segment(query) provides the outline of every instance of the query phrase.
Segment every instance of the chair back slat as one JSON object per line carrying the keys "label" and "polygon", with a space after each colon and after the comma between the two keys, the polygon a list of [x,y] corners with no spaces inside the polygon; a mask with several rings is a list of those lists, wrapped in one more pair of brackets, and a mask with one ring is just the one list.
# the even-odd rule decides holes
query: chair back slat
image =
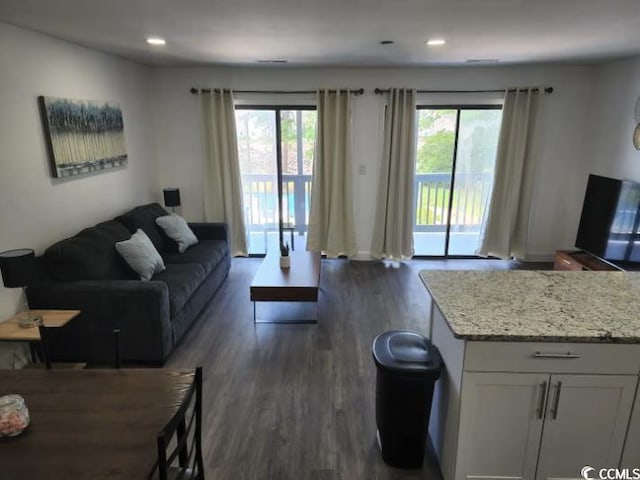
{"label": "chair back slat", "polygon": [[119,328],[115,328],[112,333],[113,333],[114,356],[114,366],[117,370],[121,367],[120,348],[120,333],[121,333]]}
{"label": "chair back slat", "polygon": [[[186,392],[181,404],[174,415],[160,432],[157,439],[158,461],[149,478],[154,478],[157,470],[159,480],[168,480],[170,472],[175,474],[172,479],[204,480],[204,471],[201,443],[202,391],[202,367],[196,367],[194,381]],[[177,459],[178,466],[173,466]]]}

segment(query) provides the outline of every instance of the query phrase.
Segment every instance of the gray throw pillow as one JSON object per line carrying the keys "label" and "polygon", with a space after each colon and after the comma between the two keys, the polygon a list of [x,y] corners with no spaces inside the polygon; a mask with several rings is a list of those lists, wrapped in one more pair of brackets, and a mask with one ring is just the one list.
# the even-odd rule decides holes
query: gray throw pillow
{"label": "gray throw pillow", "polygon": [[156,218],[156,222],[169,238],[177,242],[179,252],[184,253],[189,247],[198,243],[198,239],[188,225],[184,218],[175,214],[171,214],[169,215]]}
{"label": "gray throw pillow", "polygon": [[166,268],[160,255],[146,233],[142,230],[138,229],[129,240],[118,242],[115,245],[117,251],[129,265],[130,267],[140,275],[141,280],[149,281],[155,273],[164,271]]}

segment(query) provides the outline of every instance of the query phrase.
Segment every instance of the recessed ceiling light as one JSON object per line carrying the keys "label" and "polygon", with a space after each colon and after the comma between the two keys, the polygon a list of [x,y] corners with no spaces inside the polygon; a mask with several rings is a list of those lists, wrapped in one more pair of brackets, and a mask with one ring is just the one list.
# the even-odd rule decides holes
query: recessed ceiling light
{"label": "recessed ceiling light", "polygon": [[440,46],[445,44],[447,42],[443,39],[431,39],[426,42],[426,44],[429,46]]}
{"label": "recessed ceiling light", "polygon": [[147,43],[151,45],[158,46],[162,46],[166,44],[166,42],[163,38],[157,37],[148,37],[146,40]]}

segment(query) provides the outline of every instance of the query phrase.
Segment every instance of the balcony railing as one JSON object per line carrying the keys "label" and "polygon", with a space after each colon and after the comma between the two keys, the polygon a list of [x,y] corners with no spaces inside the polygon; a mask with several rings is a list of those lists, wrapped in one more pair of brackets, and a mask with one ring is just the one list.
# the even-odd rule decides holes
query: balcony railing
{"label": "balcony railing", "polygon": [[[483,216],[490,194],[493,175],[489,173],[482,173],[466,174],[458,173],[455,177],[454,192],[451,216],[451,231],[468,232],[479,231]],[[451,175],[447,173],[433,173],[429,174],[416,174],[416,181],[414,193],[415,217],[414,231],[445,231],[448,219],[448,213],[450,201]]]}
{"label": "balcony railing", "polygon": [[[277,180],[276,175],[250,175],[242,175],[242,181],[246,228],[250,231],[263,231],[270,228],[278,228],[278,205],[276,184]],[[290,175],[284,174],[282,186],[283,198],[283,221],[285,225],[294,225],[297,232],[302,233],[306,232],[309,218],[309,212],[311,189],[311,175]]]}
{"label": "balcony railing", "polygon": [[[415,216],[414,232],[445,231],[448,219],[449,200],[451,181],[451,175],[446,173],[416,174],[414,194]],[[491,189],[492,173],[481,174],[457,174],[455,178],[455,194],[453,199],[451,219],[451,229],[455,231],[478,231]],[[262,231],[278,226],[278,210],[276,180],[275,175],[242,175],[246,227],[250,231]],[[282,188],[284,200],[283,205],[283,222],[295,226],[296,232],[303,233],[307,231],[311,190],[311,175],[284,175]]]}

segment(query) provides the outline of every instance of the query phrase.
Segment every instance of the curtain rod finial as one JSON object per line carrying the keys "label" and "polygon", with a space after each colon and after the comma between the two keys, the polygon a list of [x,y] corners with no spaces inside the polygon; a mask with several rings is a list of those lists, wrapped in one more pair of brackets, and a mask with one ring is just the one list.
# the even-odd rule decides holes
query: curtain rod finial
{"label": "curtain rod finial", "polygon": [[194,88],[191,88],[190,91],[192,94],[196,94],[198,93],[198,89]]}
{"label": "curtain rod finial", "polygon": [[543,90],[547,93],[552,93],[554,90],[554,88],[552,87],[547,87]]}

